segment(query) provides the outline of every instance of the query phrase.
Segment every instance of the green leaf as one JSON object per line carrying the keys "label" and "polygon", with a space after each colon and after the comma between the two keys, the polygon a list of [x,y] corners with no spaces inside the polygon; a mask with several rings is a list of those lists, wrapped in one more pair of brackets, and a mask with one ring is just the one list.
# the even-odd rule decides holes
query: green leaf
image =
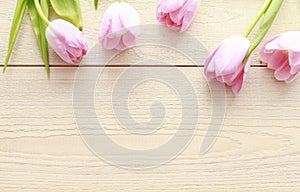
{"label": "green leaf", "polygon": [[250,47],[243,62],[243,64],[245,64],[249,58],[252,53],[261,42],[269,30],[273,23],[277,14],[279,11],[283,2],[283,0],[273,0],[270,5],[268,9],[266,11],[264,17],[256,35],[254,38]]}
{"label": "green leaf", "polygon": [[98,8],[98,0],[94,0],[94,4],[96,11]]}
{"label": "green leaf", "polygon": [[[48,45],[46,37],[46,30],[47,26],[41,19],[36,9],[34,2],[34,0],[28,0],[28,8],[30,16],[34,29],[38,43],[42,58],[45,65],[46,71],[49,77],[50,75],[49,60]],[[48,4],[49,4],[48,0],[40,0],[41,7],[44,14],[48,19],[49,12],[49,8]]]}
{"label": "green leaf", "polygon": [[23,20],[25,11],[26,10],[27,0],[18,0],[16,7],[13,21],[11,27],[9,40],[8,51],[5,62],[3,70],[3,72],[5,72],[14,46],[16,39],[20,29],[21,24]]}
{"label": "green leaf", "polygon": [[56,14],[63,19],[64,19],[70,22],[76,26],[81,30],[82,30],[82,15],[79,0],[50,0],[52,6]]}

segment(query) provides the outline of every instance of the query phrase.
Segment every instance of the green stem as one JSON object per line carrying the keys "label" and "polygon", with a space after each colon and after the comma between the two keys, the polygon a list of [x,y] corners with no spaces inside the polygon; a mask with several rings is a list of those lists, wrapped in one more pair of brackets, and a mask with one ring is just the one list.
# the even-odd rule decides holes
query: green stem
{"label": "green stem", "polygon": [[273,0],[270,5],[268,9],[266,11],[264,15],[264,17],[256,34],[253,39],[251,44],[245,57],[243,62],[243,66],[245,64],[252,53],[256,48],[262,41],[265,36],[271,27],[281,7],[284,0]]}
{"label": "green stem", "polygon": [[261,18],[265,13],[268,9],[272,1],[273,0],[266,0],[263,6],[259,12],[256,17],[253,21],[249,27],[245,32],[243,35],[246,39],[250,34]]}
{"label": "green stem", "polygon": [[119,0],[119,4],[120,3],[124,2],[124,0]]}
{"label": "green stem", "polygon": [[44,14],[40,5],[39,0],[34,0],[34,3],[37,11],[39,15],[43,22],[44,21],[46,25],[47,23],[47,27],[49,25],[49,21],[45,15]]}

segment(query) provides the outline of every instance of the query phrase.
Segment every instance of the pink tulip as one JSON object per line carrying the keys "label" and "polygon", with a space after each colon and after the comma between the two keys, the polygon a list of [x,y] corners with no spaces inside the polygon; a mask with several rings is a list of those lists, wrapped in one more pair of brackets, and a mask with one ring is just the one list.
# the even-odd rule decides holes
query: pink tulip
{"label": "pink tulip", "polygon": [[267,63],[269,68],[275,71],[274,74],[275,78],[280,81],[284,81],[287,83],[291,82],[296,78],[300,71],[300,31],[290,31],[292,32],[287,32],[276,36],[268,40],[263,46],[260,51],[260,57],[263,62]]}
{"label": "pink tulip", "polygon": [[251,57],[249,58],[244,66],[242,64],[245,57],[250,46],[249,40],[243,37],[239,36],[232,36],[220,42],[220,44],[209,57],[206,61],[205,64],[204,72],[207,78],[211,79],[215,79],[222,83],[224,83],[231,88],[234,94],[238,94],[241,90],[245,81],[247,74],[250,69]]}
{"label": "pink tulip", "polygon": [[58,19],[57,20],[53,20],[49,25],[46,31],[46,37],[49,44],[54,50],[66,63],[73,64],[81,61],[82,57],[86,55],[87,51],[87,42],[84,36],[80,30],[72,24],[64,20]]}
{"label": "pink tulip", "polygon": [[104,15],[104,18],[102,22],[101,27],[99,34],[99,40],[103,47],[109,50],[114,49],[123,50],[134,45],[136,41],[136,37],[140,34],[140,20],[137,12],[132,6],[127,3],[123,2],[116,2],[109,6]]}
{"label": "pink tulip", "polygon": [[157,18],[160,23],[165,24],[170,28],[174,30],[180,30],[180,32],[186,31],[192,22],[196,12],[199,2],[199,0],[164,0],[158,5],[157,12]]}

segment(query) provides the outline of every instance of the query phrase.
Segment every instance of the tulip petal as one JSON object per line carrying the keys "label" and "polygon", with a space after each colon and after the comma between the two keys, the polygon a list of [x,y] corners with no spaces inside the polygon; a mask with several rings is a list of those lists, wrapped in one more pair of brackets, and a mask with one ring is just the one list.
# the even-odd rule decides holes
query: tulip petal
{"label": "tulip petal", "polygon": [[126,49],[127,47],[123,42],[123,36],[122,36],[119,43],[115,49],[120,50],[121,50],[121,51]]}
{"label": "tulip petal", "polygon": [[275,50],[271,56],[269,57],[268,62],[267,64],[268,68],[275,70],[281,67],[282,63],[286,62],[288,59],[288,55],[283,52],[284,51],[279,50]]}
{"label": "tulip petal", "polygon": [[290,75],[291,68],[288,62],[288,60],[287,60],[283,63],[282,63],[281,67],[276,70],[274,74],[275,78],[280,81],[284,81],[290,78],[291,74]]}
{"label": "tulip petal", "polygon": [[266,49],[266,47],[269,43],[273,41],[277,38],[278,38],[279,35],[275,36],[269,39],[265,42],[261,48],[259,53],[260,55],[260,60],[265,63],[268,63],[268,60],[271,54],[273,54],[274,50],[272,50]]}
{"label": "tulip petal", "polygon": [[117,47],[120,41],[121,37],[114,37],[112,38],[106,37],[102,42],[103,47],[109,50],[113,49]]}
{"label": "tulip petal", "polygon": [[184,17],[183,21],[182,22],[182,27],[180,31],[181,32],[182,32],[186,31],[191,24],[195,15],[195,13],[193,12],[187,12],[185,16]]}
{"label": "tulip petal", "polygon": [[136,41],[136,37],[132,34],[129,32],[125,33],[123,36],[122,41],[126,47],[129,47],[134,45]]}
{"label": "tulip petal", "polygon": [[124,32],[124,28],[119,17],[119,15],[118,15],[114,17],[113,16],[112,20],[109,30],[109,34],[108,32],[107,37],[111,38],[116,37],[117,37],[121,36]]}
{"label": "tulip petal", "polygon": [[292,74],[299,73],[300,71],[300,52],[290,51],[289,54],[289,63],[291,67],[291,72]]}
{"label": "tulip petal", "polygon": [[166,22],[166,21],[168,14],[163,14],[165,13],[162,14],[157,12],[157,16],[156,14],[157,18],[157,19],[160,23],[165,24]]}
{"label": "tulip petal", "polygon": [[232,90],[234,94],[236,94],[240,93],[240,92],[243,87],[246,80],[246,79],[251,67],[252,56],[250,56],[247,61],[244,67],[244,72],[241,72],[239,75],[235,80],[235,81],[231,87]]}
{"label": "tulip petal", "polygon": [[178,24],[173,22],[170,17],[167,17],[166,20],[166,24],[169,28],[173,30],[177,30],[180,29],[181,25],[180,23]]}
{"label": "tulip petal", "polygon": [[121,3],[117,2],[112,4],[107,10],[104,17],[99,34],[99,41],[102,43],[103,47],[110,50],[111,49],[123,50],[130,46],[134,45],[136,37],[140,34],[140,20],[137,11],[130,5],[128,3],[122,2]]}
{"label": "tulip petal", "polygon": [[130,32],[136,36],[140,35],[140,27],[139,25],[141,24],[139,16],[137,12],[134,7],[133,7],[129,4],[124,2],[119,5],[121,6],[119,10],[120,19],[123,26],[125,28],[130,31]]}
{"label": "tulip petal", "polygon": [[113,11],[119,8],[118,7],[118,3],[116,2],[112,4],[107,8],[107,9],[104,14],[104,16],[103,20],[101,24],[99,35],[99,41],[102,41],[106,35],[107,35],[110,33],[109,29],[110,31],[111,21],[112,23],[112,18],[116,15],[116,11]]}
{"label": "tulip petal", "polygon": [[292,74],[289,78],[285,80],[286,83],[290,83],[296,79],[298,77],[299,73],[294,73],[296,74]]}
{"label": "tulip petal", "polygon": [[214,58],[216,54],[216,53],[219,49],[219,46],[217,46],[217,47],[210,55],[206,60],[204,66],[204,73],[207,78],[212,79],[212,78],[216,78],[215,71],[215,63]]}
{"label": "tulip petal", "polygon": [[183,4],[184,4],[186,0],[163,0],[158,6],[158,12],[163,13],[168,13],[176,10],[183,6]]}
{"label": "tulip petal", "polygon": [[191,0],[187,3],[186,3],[185,14],[183,19],[182,24],[181,32],[185,31],[191,24],[195,16],[196,12],[197,9],[199,4],[199,0]]}
{"label": "tulip petal", "polygon": [[169,18],[174,22],[172,23],[176,23],[177,25],[181,23],[182,23],[183,17],[184,15],[182,11],[181,10],[183,9],[179,9],[175,11],[169,13]]}
{"label": "tulip petal", "polygon": [[250,44],[249,40],[239,36],[231,36],[231,37],[224,40],[220,46],[218,51],[215,56],[216,69],[216,73],[219,74],[225,75],[235,73],[233,72],[239,71],[240,68],[242,68],[242,61],[243,61],[248,49],[250,45]]}
{"label": "tulip petal", "polygon": [[282,34],[278,39],[278,43],[282,48],[282,50],[291,50],[299,52],[300,50],[300,32],[298,31],[292,31]]}

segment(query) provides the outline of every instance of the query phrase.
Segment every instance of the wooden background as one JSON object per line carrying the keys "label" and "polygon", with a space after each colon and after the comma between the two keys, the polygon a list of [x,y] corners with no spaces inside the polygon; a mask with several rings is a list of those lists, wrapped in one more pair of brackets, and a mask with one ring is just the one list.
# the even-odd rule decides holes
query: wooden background
{"label": "wooden background", "polygon": [[[253,65],[245,86],[240,95],[234,97],[228,89],[227,109],[222,130],[216,143],[207,154],[200,156],[199,149],[210,118],[211,106],[210,95],[203,78],[197,69],[190,67],[179,68],[188,78],[196,90],[203,112],[201,117],[202,123],[198,125],[196,134],[186,150],[172,161],[156,168],[136,171],[119,168],[108,164],[93,154],[82,140],[73,115],[72,98],[73,86],[77,68],[64,64],[51,50],[51,79],[47,78],[38,50],[35,38],[28,15],[26,15],[7,72],[0,76],[0,192],[23,191],[29,192],[60,191],[68,192],[79,191],[95,192],[100,191],[160,191],[164,192],[175,191],[231,191],[245,191],[296,192],[300,190],[300,78],[290,85],[274,81],[272,72],[268,70],[264,64],[260,64],[256,53],[253,61]],[[106,114],[99,117],[107,127],[106,133],[117,142],[129,148],[145,149],[157,146],[166,141],[175,134],[180,118],[180,105],[175,94],[167,87],[161,84],[146,83],[141,85],[129,95],[129,103],[132,115],[137,121],[143,122],[149,119],[149,108],[152,101],[158,98],[166,105],[167,116],[161,129],[154,136],[142,137],[128,133],[120,127],[111,109],[110,92],[118,76],[126,67],[117,66],[104,69],[103,77],[96,88],[96,100],[95,105],[97,114]],[[210,52],[219,41],[233,34],[241,34],[254,17],[264,0],[255,0],[251,1],[239,0],[230,1],[222,0],[209,1],[203,0],[193,23],[188,32],[204,44]],[[100,1],[99,11],[93,10],[93,0],[81,0],[83,14],[84,32],[91,48],[97,43],[97,35],[104,11],[114,0]],[[281,32],[300,29],[300,0],[286,0],[273,26],[267,36],[270,37]],[[16,1],[1,1],[0,2],[1,43],[0,48],[0,57],[3,64],[7,51],[8,38]],[[155,12],[158,0],[146,1],[128,0],[139,12],[142,22],[146,24],[156,23]],[[157,55],[155,47],[141,47],[125,51],[119,61],[132,56]],[[170,65],[177,63],[184,65],[189,63],[171,57],[168,61]]]}

